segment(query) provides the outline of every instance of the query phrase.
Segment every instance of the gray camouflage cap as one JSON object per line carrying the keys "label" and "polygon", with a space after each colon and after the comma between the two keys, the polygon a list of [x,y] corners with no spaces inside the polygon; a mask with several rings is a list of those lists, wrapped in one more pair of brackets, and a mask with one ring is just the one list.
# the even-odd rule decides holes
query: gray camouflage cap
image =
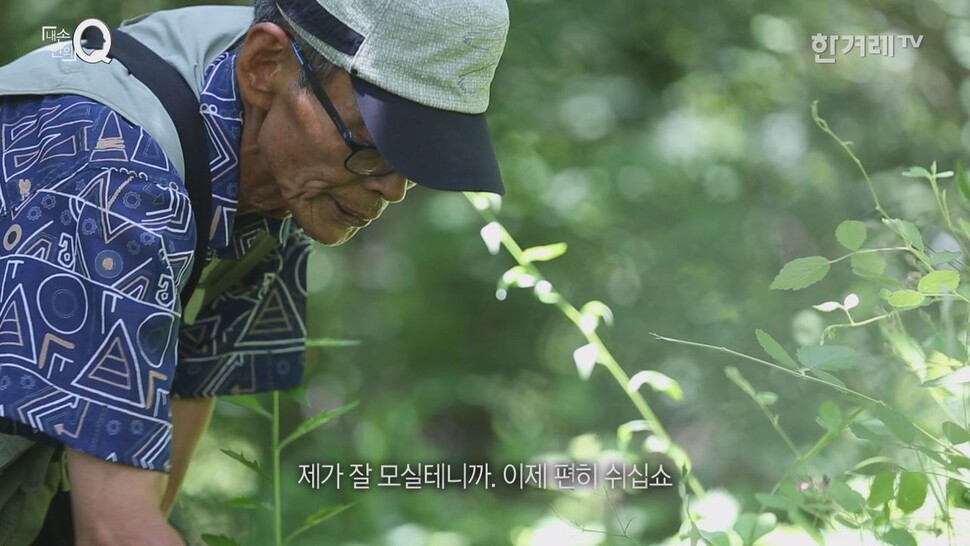
{"label": "gray camouflage cap", "polygon": [[349,73],[363,119],[380,153],[396,171],[419,184],[438,189],[505,193],[483,113],[488,108],[490,85],[505,44],[509,21],[506,0],[277,0],[278,8],[297,34],[330,61]]}

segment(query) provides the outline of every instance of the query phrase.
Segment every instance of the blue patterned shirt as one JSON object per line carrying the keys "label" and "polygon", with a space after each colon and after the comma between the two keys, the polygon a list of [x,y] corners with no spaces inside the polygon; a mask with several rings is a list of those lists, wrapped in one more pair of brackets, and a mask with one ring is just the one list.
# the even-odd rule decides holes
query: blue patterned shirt
{"label": "blue patterned shirt", "polygon": [[212,219],[207,260],[240,258],[264,231],[281,243],[231,288],[203,307],[192,325],[182,325],[179,292],[191,270],[197,230],[184,185],[171,162],[148,133],[98,102],[76,95],[0,97],[0,353],[0,431],[58,442],[97,457],[155,471],[169,470],[171,435],[169,397],[208,397],[226,394],[259,392],[294,387],[302,378],[305,337],[305,271],[309,240],[292,221],[236,214],[242,111],[234,69],[236,53],[229,50],[206,67],[201,102],[208,135],[213,182]]}

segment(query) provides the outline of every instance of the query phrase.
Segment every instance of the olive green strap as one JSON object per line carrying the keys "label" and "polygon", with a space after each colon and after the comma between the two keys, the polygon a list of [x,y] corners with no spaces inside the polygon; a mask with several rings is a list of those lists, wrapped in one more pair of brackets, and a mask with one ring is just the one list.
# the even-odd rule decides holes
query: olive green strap
{"label": "olive green strap", "polygon": [[[38,535],[43,525],[51,500],[56,492],[61,480],[62,466],[59,458],[55,457],[56,447],[29,442],[32,445],[0,470],[0,546],[29,546]],[[0,444],[7,443],[11,437],[6,435],[0,435]],[[68,526],[72,522],[63,522]]]}
{"label": "olive green strap", "polygon": [[189,325],[194,323],[201,308],[230,288],[241,279],[254,267],[259,264],[268,253],[278,246],[278,241],[266,231],[260,233],[250,249],[241,258],[233,260],[212,259],[203,270],[192,296],[183,309],[182,323]]}
{"label": "olive green strap", "polygon": [[14,435],[0,434],[0,473],[10,464],[31,447],[34,443],[26,438]]}

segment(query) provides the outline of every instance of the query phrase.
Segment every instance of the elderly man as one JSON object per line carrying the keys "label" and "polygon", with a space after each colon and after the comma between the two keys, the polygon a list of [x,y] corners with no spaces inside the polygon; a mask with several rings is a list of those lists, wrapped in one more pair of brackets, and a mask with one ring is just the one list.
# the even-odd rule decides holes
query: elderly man
{"label": "elderly man", "polygon": [[[197,442],[209,419],[214,395],[287,389],[301,381],[307,236],[329,245],[341,244],[378,217],[388,204],[400,202],[413,183],[443,190],[503,192],[484,118],[490,83],[504,45],[509,20],[504,0],[256,0],[255,8],[199,7],[151,14],[120,28],[176,67],[199,97],[207,134],[212,182],[208,256],[197,256],[195,220],[184,184],[184,162],[171,121],[152,93],[118,63],[67,63],[40,49],[0,69],[0,246],[0,431],[65,447],[76,533],[78,544],[181,544],[165,519]],[[228,291],[197,290],[187,312],[178,299],[195,259],[237,270]]]}

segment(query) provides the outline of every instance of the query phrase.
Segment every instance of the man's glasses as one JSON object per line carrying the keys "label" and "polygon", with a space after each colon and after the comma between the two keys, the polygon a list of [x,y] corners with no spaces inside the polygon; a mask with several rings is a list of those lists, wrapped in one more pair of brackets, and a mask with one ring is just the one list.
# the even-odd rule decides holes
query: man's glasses
{"label": "man's glasses", "polygon": [[328,114],[344,141],[351,151],[343,163],[348,171],[364,176],[374,177],[383,176],[395,171],[382,157],[376,147],[355,141],[351,132],[342,121],[334,105],[325,92],[302,55],[296,43],[291,38],[290,42],[299,63],[315,95]]}

